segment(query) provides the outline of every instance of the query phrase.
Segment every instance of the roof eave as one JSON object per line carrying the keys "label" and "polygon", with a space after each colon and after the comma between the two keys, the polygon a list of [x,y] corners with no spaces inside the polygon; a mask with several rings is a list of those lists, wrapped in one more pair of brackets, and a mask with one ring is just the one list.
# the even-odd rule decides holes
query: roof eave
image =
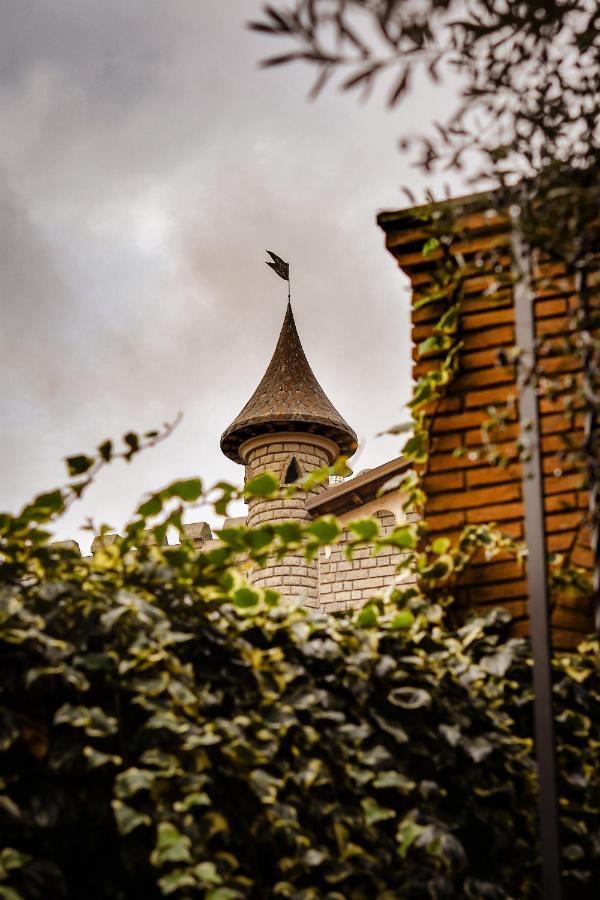
{"label": "roof eave", "polygon": [[328,514],[340,515],[358,507],[380,496],[385,497],[385,493],[380,495],[380,491],[390,479],[409,470],[411,466],[408,460],[398,457],[372,469],[366,471],[337,485],[332,486],[323,491],[307,503],[307,508],[311,516],[317,516]]}
{"label": "roof eave", "polygon": [[481,205],[488,205],[496,192],[492,190],[488,190],[446,199],[395,210],[382,210],[377,214],[376,223],[385,231],[395,229],[401,224],[412,224],[416,220],[422,220],[427,213],[434,209],[447,209],[459,207],[475,207]]}

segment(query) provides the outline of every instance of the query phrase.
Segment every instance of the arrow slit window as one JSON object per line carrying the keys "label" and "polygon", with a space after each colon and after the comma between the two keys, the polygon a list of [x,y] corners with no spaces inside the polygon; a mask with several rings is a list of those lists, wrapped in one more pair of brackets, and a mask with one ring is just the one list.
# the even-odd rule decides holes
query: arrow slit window
{"label": "arrow slit window", "polygon": [[284,474],[283,484],[287,485],[294,484],[302,475],[300,467],[295,457],[292,457],[288,463]]}

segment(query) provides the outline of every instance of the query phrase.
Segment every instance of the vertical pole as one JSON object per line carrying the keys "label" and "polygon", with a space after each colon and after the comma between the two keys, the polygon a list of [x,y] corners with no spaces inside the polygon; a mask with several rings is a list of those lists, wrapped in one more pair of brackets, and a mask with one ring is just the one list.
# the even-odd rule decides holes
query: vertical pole
{"label": "vertical pole", "polygon": [[550,616],[548,586],[538,401],[535,374],[535,325],[533,297],[531,287],[531,255],[518,232],[518,225],[513,222],[512,247],[515,272],[514,300],[517,344],[521,351],[521,367],[518,381],[520,422],[522,442],[528,451],[523,466],[522,486],[526,545],[528,550],[527,568],[529,601],[528,601],[533,661],[535,740],[539,785],[539,810],[542,865],[542,894],[545,900],[561,900],[560,852],[552,691]]}

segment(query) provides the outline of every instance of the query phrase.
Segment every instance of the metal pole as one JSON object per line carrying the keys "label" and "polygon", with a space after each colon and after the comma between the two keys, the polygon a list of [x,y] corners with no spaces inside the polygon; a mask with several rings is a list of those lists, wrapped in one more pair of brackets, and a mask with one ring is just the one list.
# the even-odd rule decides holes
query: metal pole
{"label": "metal pole", "polygon": [[521,351],[521,367],[518,381],[520,422],[522,441],[528,452],[523,462],[522,491],[523,495],[525,538],[528,550],[527,567],[530,623],[533,665],[535,743],[539,785],[539,807],[543,897],[547,900],[561,900],[560,852],[552,691],[550,614],[548,586],[539,419],[535,372],[535,325],[533,296],[531,286],[531,255],[518,232],[518,226],[513,223],[512,247],[516,278],[514,300],[517,344]]}

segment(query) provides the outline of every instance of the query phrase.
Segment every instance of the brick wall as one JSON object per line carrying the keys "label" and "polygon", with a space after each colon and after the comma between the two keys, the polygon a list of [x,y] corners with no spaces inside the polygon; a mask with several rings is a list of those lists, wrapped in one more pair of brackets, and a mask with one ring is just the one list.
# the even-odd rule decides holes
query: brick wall
{"label": "brick wall", "polygon": [[[514,368],[501,364],[500,352],[515,346],[515,317],[513,293],[509,284],[494,293],[486,293],[502,271],[510,271],[510,223],[486,208],[485,199],[475,198],[465,207],[460,224],[467,237],[455,250],[474,263],[479,252],[483,265],[466,282],[459,337],[465,342],[458,375],[433,416],[429,464],[423,480],[428,499],[425,515],[433,533],[456,537],[465,525],[494,521],[517,540],[524,537],[521,468],[514,445],[519,433],[517,390]],[[549,552],[569,553],[573,564],[591,568],[590,537],[586,523],[587,493],[582,488],[581,475],[559,458],[567,431],[576,442],[581,442],[583,423],[581,412],[570,425],[564,415],[564,400],[540,400],[546,536]],[[545,374],[570,373],[580,378],[579,361],[561,351],[560,339],[569,329],[569,312],[574,308],[574,284],[556,264],[535,260],[532,269],[537,336],[555,335],[554,355],[542,358],[541,369]],[[514,613],[516,634],[528,631],[526,572],[506,554],[489,562],[479,559],[464,577],[459,598],[465,608],[482,608],[502,604]],[[378,220],[386,233],[386,246],[411,281],[414,300],[431,285],[436,255],[425,259],[421,250],[429,235],[413,212],[383,213]],[[553,597],[552,627],[555,646],[572,647],[592,628],[591,600],[562,594]],[[439,304],[429,304],[412,312],[413,370],[415,379],[437,364],[435,357],[420,360],[415,345],[431,334],[444,309]],[[492,465],[486,460],[481,424],[490,417],[489,406],[503,407],[512,403],[506,427],[489,435],[509,462],[508,466]],[[491,272],[486,267],[484,250],[497,252]],[[455,457],[452,451],[463,445],[466,454]]]}

